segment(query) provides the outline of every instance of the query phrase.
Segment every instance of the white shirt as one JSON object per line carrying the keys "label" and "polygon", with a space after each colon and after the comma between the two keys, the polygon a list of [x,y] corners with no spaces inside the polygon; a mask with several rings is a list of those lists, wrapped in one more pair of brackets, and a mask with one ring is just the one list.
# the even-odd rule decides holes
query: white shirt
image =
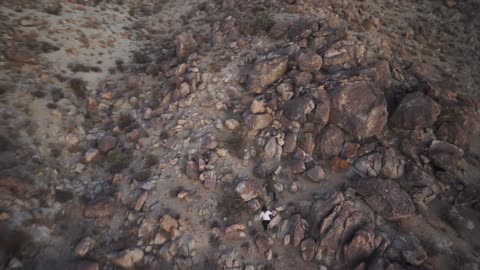
{"label": "white shirt", "polygon": [[274,214],[273,213],[267,210],[265,213],[263,210],[260,214],[260,217],[263,219],[261,220],[267,221],[271,220],[270,215]]}

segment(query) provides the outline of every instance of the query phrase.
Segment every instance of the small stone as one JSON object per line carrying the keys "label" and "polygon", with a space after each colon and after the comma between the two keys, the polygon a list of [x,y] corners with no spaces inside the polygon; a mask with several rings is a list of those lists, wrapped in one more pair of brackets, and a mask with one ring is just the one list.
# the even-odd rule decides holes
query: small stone
{"label": "small stone", "polygon": [[124,250],[122,251],[114,252],[107,254],[107,259],[116,265],[127,269],[132,268],[139,262],[143,259],[144,255],[144,253],[142,249],[138,248],[132,248],[130,249]]}
{"label": "small stone", "polygon": [[199,179],[199,169],[197,163],[194,161],[188,161],[186,165],[186,174],[188,177],[192,179],[197,180]]}
{"label": "small stone", "polygon": [[239,129],[240,125],[240,122],[238,120],[234,119],[229,119],[225,121],[225,125],[227,128],[227,129],[231,130],[235,130]]}
{"label": "small stone", "polygon": [[296,182],[294,182],[290,184],[289,189],[292,193],[296,193],[298,190],[298,184],[297,186]]}
{"label": "small stone", "polygon": [[153,111],[152,109],[147,107],[144,112],[143,119],[147,120],[151,119],[153,115]]}
{"label": "small stone", "polygon": [[10,259],[7,269],[19,269],[23,268],[23,265],[19,259],[15,257],[11,258],[13,259]]}
{"label": "small stone", "polygon": [[262,100],[254,99],[251,104],[250,109],[253,114],[264,113],[266,110],[266,104],[264,100]]}
{"label": "small stone", "polygon": [[84,213],[85,217],[90,218],[99,218],[108,216],[112,215],[114,210],[115,210],[114,206],[115,200],[114,202],[113,198],[107,197],[109,198],[105,198],[99,199],[93,202],[88,205],[87,206]]}
{"label": "small stone", "polygon": [[323,62],[321,56],[315,53],[309,52],[311,53],[302,53],[298,56],[297,60],[299,67],[300,70],[308,72],[313,72],[311,73],[318,71],[321,67]]}
{"label": "small stone", "polygon": [[184,58],[190,55],[195,50],[198,45],[198,44],[191,33],[186,32],[182,32],[181,34],[177,36],[176,43],[177,43],[176,52],[177,57],[182,58]]}
{"label": "small stone", "polygon": [[105,136],[101,138],[98,143],[98,148],[101,152],[106,153],[115,148],[115,147],[117,143],[117,138],[113,136]]}
{"label": "small stone", "polygon": [[265,156],[268,158],[272,158],[276,155],[277,151],[277,142],[276,138],[273,137],[269,139],[269,140],[265,146],[264,150],[265,152]]}
{"label": "small stone", "polygon": [[356,143],[346,142],[345,142],[342,149],[341,153],[341,157],[346,159],[350,159],[356,157],[359,149],[360,145]]}
{"label": "small stone", "polygon": [[86,162],[88,163],[92,162],[98,158],[100,154],[99,150],[95,149],[89,149],[85,154],[85,156],[84,157]]}
{"label": "small stone", "polygon": [[283,242],[284,246],[288,246],[290,244],[291,238],[290,234],[288,234],[283,238]]}
{"label": "small stone", "polygon": [[300,247],[302,254],[302,258],[306,261],[311,261],[315,255],[315,250],[316,244],[314,239],[308,238],[304,240],[303,240]]}
{"label": "small stone", "polygon": [[7,212],[0,212],[0,221],[4,221],[9,219],[11,218],[11,214]]}
{"label": "small stone", "polygon": [[85,169],[86,166],[82,163],[77,163],[75,166],[75,172],[78,173],[82,173]]}
{"label": "small stone", "polygon": [[19,63],[37,64],[37,60],[32,53],[25,48],[20,46],[12,46],[14,47],[10,47],[5,50],[5,58],[11,61]]}
{"label": "small stone", "polygon": [[250,213],[254,213],[260,209],[261,207],[261,205],[259,201],[260,200],[254,199],[247,202],[247,207]]}
{"label": "small stone", "polygon": [[245,124],[249,129],[258,130],[263,129],[267,127],[272,123],[273,119],[271,115],[267,113],[262,113],[264,114],[251,114],[247,116],[245,120]]}
{"label": "small stone", "polygon": [[82,239],[76,246],[74,251],[76,255],[76,256],[83,257],[91,250],[92,250],[96,243],[97,242],[93,239],[89,237],[85,237],[87,238]]}
{"label": "small stone", "polygon": [[158,232],[155,237],[153,243],[156,245],[161,245],[168,241],[168,237],[163,233],[162,232]]}

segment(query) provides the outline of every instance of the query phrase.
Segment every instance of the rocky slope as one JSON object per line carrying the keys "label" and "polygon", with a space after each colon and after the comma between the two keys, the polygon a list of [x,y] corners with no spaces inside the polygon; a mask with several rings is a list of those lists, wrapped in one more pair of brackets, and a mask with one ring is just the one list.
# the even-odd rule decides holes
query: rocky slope
{"label": "rocky slope", "polygon": [[[478,134],[479,86],[479,3],[475,1],[386,1],[250,0],[246,1],[50,0],[34,1],[21,0],[0,2],[0,122],[0,269],[341,269],[479,269],[480,175],[480,142]],[[277,212],[265,233],[261,227],[258,212],[264,204]]]}

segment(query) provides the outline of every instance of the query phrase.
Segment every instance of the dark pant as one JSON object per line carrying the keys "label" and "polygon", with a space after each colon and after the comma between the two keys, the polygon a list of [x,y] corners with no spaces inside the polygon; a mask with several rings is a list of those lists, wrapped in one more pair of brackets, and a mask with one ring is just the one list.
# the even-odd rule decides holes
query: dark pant
{"label": "dark pant", "polygon": [[268,225],[270,222],[270,220],[262,220],[262,224],[265,231],[267,230],[268,226]]}

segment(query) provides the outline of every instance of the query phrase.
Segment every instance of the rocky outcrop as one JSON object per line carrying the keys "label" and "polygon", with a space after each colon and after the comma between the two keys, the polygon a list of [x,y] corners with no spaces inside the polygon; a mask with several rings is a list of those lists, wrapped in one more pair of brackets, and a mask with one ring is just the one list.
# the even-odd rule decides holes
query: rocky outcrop
{"label": "rocky outcrop", "polygon": [[262,190],[260,185],[256,181],[252,180],[241,181],[236,187],[235,190],[240,197],[245,201],[248,201],[256,198],[261,194]]}
{"label": "rocky outcrop", "polygon": [[320,156],[324,159],[329,159],[335,157],[339,155],[342,149],[345,139],[344,132],[339,128],[334,125],[328,125],[324,133],[321,137],[320,142],[316,145],[318,145],[319,151]]}
{"label": "rocky outcrop", "polygon": [[394,221],[413,215],[415,211],[415,208],[409,196],[400,186],[396,181],[389,179],[372,178],[368,179],[357,180],[353,185],[355,189],[365,200],[370,207],[387,220]]}

